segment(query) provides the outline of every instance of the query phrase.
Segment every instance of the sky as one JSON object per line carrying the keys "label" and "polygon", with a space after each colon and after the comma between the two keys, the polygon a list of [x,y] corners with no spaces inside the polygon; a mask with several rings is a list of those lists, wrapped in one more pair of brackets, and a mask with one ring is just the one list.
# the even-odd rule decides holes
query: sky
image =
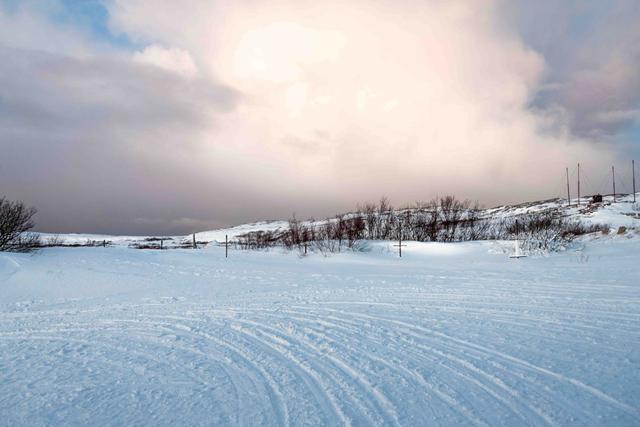
{"label": "sky", "polygon": [[0,0],[0,195],[37,207],[39,231],[129,234],[182,234],[263,219],[326,217],[387,196],[398,207],[450,193],[488,206],[566,195],[565,167],[575,190],[576,165],[580,161],[583,193],[608,192],[611,166],[615,165],[618,191],[631,191],[631,158],[640,159],[640,4],[635,0],[531,1],[355,0],[351,1],[261,0],[32,0]]}

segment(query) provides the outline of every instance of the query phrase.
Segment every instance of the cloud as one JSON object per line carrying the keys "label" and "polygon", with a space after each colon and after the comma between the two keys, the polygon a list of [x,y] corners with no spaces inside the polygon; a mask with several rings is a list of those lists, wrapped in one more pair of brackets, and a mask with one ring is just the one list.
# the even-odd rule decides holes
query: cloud
{"label": "cloud", "polygon": [[607,111],[598,113],[596,119],[602,123],[613,123],[615,124],[633,122],[640,122],[640,109],[632,109],[630,110],[619,110]]}
{"label": "cloud", "polygon": [[[384,191],[403,201],[432,196],[436,192],[453,191],[488,201],[544,194],[552,183],[539,181],[539,169],[561,168],[565,162],[594,161],[608,157],[587,141],[570,136],[570,115],[565,111],[550,125],[550,110],[539,112],[529,107],[549,71],[544,57],[529,47],[501,19],[500,3],[438,2],[326,2],[311,5],[292,2],[236,2],[198,3],[191,14],[184,10],[177,14],[163,2],[125,2],[115,3],[113,27],[147,40],[157,40],[189,50],[204,69],[242,92],[247,97],[222,131],[228,141],[241,141],[244,149],[279,166],[283,177],[346,202],[357,194],[370,198]],[[512,188],[498,190],[506,182],[519,184],[520,195]],[[150,20],[145,12],[149,7],[159,12]]]}
{"label": "cloud", "polygon": [[158,45],[152,45],[145,48],[142,52],[138,52],[134,54],[133,58],[141,63],[150,64],[171,72],[177,73],[186,77],[194,77],[198,74],[198,70],[190,54],[184,50],[176,49],[168,49]]}
{"label": "cloud", "polygon": [[[621,0],[610,2],[591,0],[577,3],[542,0],[538,2],[519,1],[510,3],[512,16],[523,34],[524,40],[545,56],[551,65],[546,79],[550,90],[544,92],[537,101],[541,107],[560,106],[568,113],[570,127],[574,134],[612,143],[625,143],[621,136],[635,120],[634,114],[623,114],[640,109],[640,76],[637,71],[640,67],[640,26],[636,25],[640,17],[640,3],[633,0]],[[544,32],[540,27],[540,22],[544,22]]]}
{"label": "cloud", "polygon": [[[8,37],[1,44],[0,89],[0,176],[8,196],[24,199],[38,207],[41,227],[52,230],[151,231],[152,225],[138,224],[133,219],[145,214],[160,218],[165,210],[187,218],[193,203],[188,195],[214,174],[202,175],[206,167],[217,167],[217,162],[202,166],[198,160],[200,135],[214,132],[220,118],[235,108],[239,95],[234,89],[209,79],[199,78],[189,67],[188,56],[177,50],[163,50],[154,46],[133,54],[96,52],[89,42],[62,44],[59,50],[47,45],[40,36],[40,31],[51,35],[52,39],[61,41],[66,33],[32,10],[21,10],[9,18],[2,16],[2,20],[22,23],[12,29],[28,33],[18,35],[16,47]],[[167,231],[183,231],[187,224],[167,220]],[[203,212],[208,211],[215,215],[210,206],[199,207]],[[31,41],[32,26],[39,29]],[[77,34],[69,40],[83,39]],[[167,206],[175,202],[179,207]]]}
{"label": "cloud", "polygon": [[599,123],[599,130],[633,118],[634,96],[607,109],[580,109],[596,101],[573,99],[579,87],[635,87],[632,78],[612,55],[609,66],[595,67],[568,81],[548,60],[554,55],[531,35],[521,34],[502,2],[376,1],[372,2],[194,1],[186,5],[160,0],[107,2],[110,32],[134,41],[129,50],[109,49],[81,31],[52,21],[33,4],[0,16],[16,37],[0,32],[0,54],[9,59],[0,63],[0,142],[0,176],[10,195],[40,206],[42,227],[52,230],[99,231],[165,234],[259,219],[285,217],[295,211],[300,216],[326,216],[387,193],[397,205],[440,194],[453,193],[489,204],[556,195],[565,165],[581,161],[585,170],[602,168],[614,161],[618,153],[595,143],[593,132],[578,132],[579,122]]}

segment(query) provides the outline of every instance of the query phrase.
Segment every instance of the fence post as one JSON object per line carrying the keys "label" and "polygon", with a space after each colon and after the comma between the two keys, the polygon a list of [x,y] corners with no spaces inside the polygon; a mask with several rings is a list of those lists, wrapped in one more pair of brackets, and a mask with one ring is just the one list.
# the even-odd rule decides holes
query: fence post
{"label": "fence post", "polygon": [[228,258],[228,235],[225,235],[225,258]]}

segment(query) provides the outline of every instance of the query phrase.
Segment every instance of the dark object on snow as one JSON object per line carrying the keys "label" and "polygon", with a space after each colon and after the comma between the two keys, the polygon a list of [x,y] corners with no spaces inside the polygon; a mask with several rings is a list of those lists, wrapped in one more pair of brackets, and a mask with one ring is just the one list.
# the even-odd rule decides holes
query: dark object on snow
{"label": "dark object on snow", "polygon": [[602,203],[603,199],[602,195],[598,194],[592,196],[592,203]]}

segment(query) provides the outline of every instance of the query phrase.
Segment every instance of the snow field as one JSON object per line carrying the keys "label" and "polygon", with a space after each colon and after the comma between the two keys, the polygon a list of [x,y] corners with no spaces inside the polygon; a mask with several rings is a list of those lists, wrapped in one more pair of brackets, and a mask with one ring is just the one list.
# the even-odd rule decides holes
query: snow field
{"label": "snow field", "polygon": [[640,239],[612,238],[588,243],[582,250],[510,261],[498,242],[447,244],[409,242],[398,260],[389,243],[372,243],[371,252],[300,258],[294,253],[232,251],[225,261],[223,247],[200,250],[150,251],[121,248],[49,248],[36,255],[0,254],[0,425],[329,425],[640,425]]}

